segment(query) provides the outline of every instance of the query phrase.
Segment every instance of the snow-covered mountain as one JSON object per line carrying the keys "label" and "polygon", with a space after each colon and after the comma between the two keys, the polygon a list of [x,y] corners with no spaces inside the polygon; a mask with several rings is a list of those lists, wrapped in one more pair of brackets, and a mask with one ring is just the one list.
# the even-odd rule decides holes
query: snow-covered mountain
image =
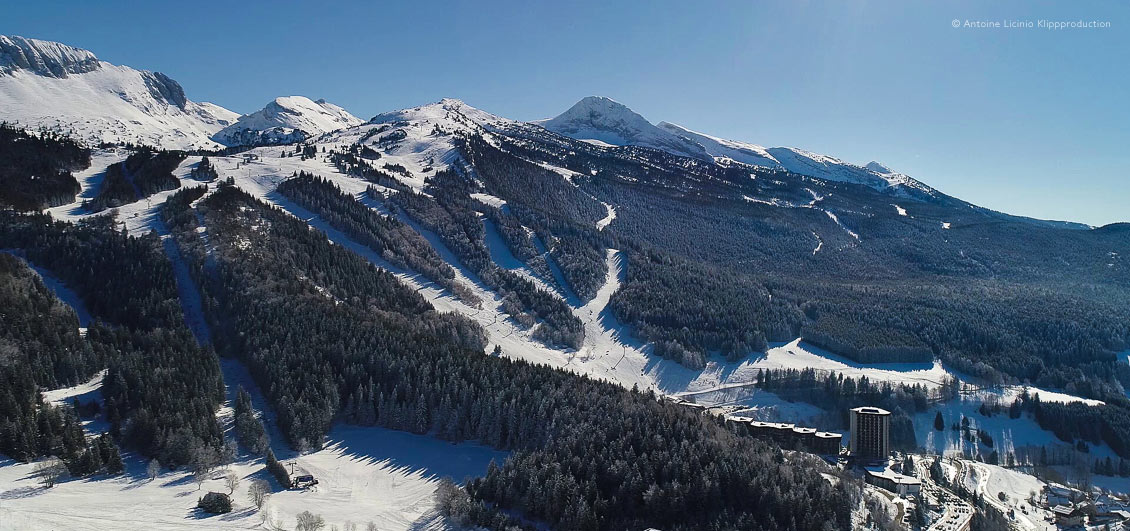
{"label": "snow-covered mountain", "polygon": [[579,140],[614,146],[639,146],[662,150],[677,155],[700,159],[724,162],[728,160],[756,166],[785,169],[794,173],[834,181],[862,184],[880,190],[895,187],[895,191],[932,192],[929,187],[902,174],[891,171],[876,163],[874,167],[862,167],[828,156],[790,147],[766,148],[755,144],[719,138],[667,122],[655,125],[626,106],[608,98],[592,96],[584,98],[556,118],[532,122],[553,132]]}
{"label": "snow-covered mountain", "polygon": [[553,118],[533,122],[553,132],[576,139],[605,145],[618,146],[634,145],[662,150],[678,155],[707,160],[711,158],[703,146],[694,141],[657,127],[626,106],[606,97],[590,96],[582,99],[565,112]]}
{"label": "snow-covered mountain", "polygon": [[259,111],[240,117],[237,122],[216,133],[212,138],[217,142],[228,145],[257,145],[284,144],[302,141],[308,138],[339,129],[361,124],[363,121],[339,106],[327,102],[323,99],[314,101],[302,96],[278,97]]}
{"label": "snow-covered mountain", "polygon": [[91,52],[59,43],[15,36],[0,36],[0,120],[18,123],[29,128],[55,130],[92,144],[104,142],[130,142],[176,149],[216,147],[210,136],[237,120],[238,114],[211,103],[198,103],[187,99],[181,86],[169,77],[158,72],[142,71],[101,61]]}
{"label": "snow-covered mountain", "polygon": [[658,123],[658,127],[675,135],[690,139],[701,145],[714,159],[725,158],[751,165],[776,168],[782,168],[781,163],[772,156],[764,147],[754,144],[724,139],[697,132],[666,121]]}

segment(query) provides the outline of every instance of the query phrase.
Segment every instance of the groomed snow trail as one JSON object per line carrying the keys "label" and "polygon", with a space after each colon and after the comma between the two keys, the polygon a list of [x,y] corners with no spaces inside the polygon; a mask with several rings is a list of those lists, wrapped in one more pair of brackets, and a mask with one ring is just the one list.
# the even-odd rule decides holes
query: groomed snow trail
{"label": "groomed snow trail", "polygon": [[48,270],[29,261],[17,251],[5,250],[0,249],[0,251],[16,256],[38,274],[44,285],[54,293],[55,297],[75,311],[80,331],[84,333],[92,318],[82,298],[61,280]]}

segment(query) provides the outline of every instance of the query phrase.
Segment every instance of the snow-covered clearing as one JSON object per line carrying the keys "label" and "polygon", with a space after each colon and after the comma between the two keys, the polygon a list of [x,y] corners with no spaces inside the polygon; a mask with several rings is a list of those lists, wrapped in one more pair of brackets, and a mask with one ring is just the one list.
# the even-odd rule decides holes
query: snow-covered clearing
{"label": "snow-covered clearing", "polygon": [[1042,389],[1033,386],[1009,385],[1004,386],[977,388],[972,394],[982,400],[995,399],[1005,404],[1009,404],[1014,401],[1025,391],[1031,396],[1038,396],[1042,402],[1057,402],[1067,404],[1079,402],[1091,406],[1099,406],[1104,405],[1103,401],[1075,396],[1067,393]]}
{"label": "snow-covered clearing", "polygon": [[[557,286],[552,285],[531,269],[522,261],[515,257],[503,239],[496,225],[492,220],[480,215],[484,225],[485,235],[485,242],[493,262],[502,268],[513,272],[532,282],[541,290],[557,295],[562,296]],[[551,257],[546,257],[547,262]]]}
{"label": "snow-covered clearing", "polygon": [[[56,406],[69,405],[75,398],[84,403],[88,403],[92,401],[102,402],[102,395],[101,386],[107,370],[103,369],[88,380],[74,386],[44,391],[42,395],[45,402]],[[110,423],[102,416],[80,419],[84,429],[88,434],[94,435],[110,430]],[[0,489],[4,485],[0,483]]]}
{"label": "snow-covered clearing", "polygon": [[106,374],[106,370],[102,370],[87,381],[74,386],[61,388],[42,392],[42,395],[45,402],[59,405],[68,402],[74,398],[78,398],[85,402],[94,398],[101,399],[101,390],[102,380]]}
{"label": "snow-covered clearing", "polygon": [[84,214],[84,211],[81,206],[82,201],[93,199],[98,193],[107,170],[109,166],[122,162],[128,156],[129,152],[123,149],[92,149],[91,154],[91,164],[88,168],[73,174],[80,185],[80,191],[74,202],[50,208],[45,210],[57,219],[66,219]]}
{"label": "snow-covered clearing", "polygon": [[1130,348],[1120,353],[1116,354],[1116,360],[1117,360],[1123,363],[1130,364]]}
{"label": "snow-covered clearing", "polygon": [[762,421],[794,423],[807,426],[814,426],[820,424],[820,419],[827,412],[806,402],[789,402],[774,393],[750,387],[731,387],[684,396],[693,398],[700,403],[706,403],[716,406],[732,406],[733,410],[727,414],[734,416],[747,417]]}
{"label": "snow-covered clearing", "polygon": [[470,197],[483,203],[496,208],[502,209],[507,206],[507,201],[496,196],[484,193],[471,193]]}
{"label": "snow-covered clearing", "polygon": [[904,217],[908,215],[906,209],[896,204],[897,205],[893,205],[897,212],[899,216],[904,216]]}
{"label": "snow-covered clearing", "polygon": [[616,217],[616,211],[613,206],[605,202],[601,202],[604,207],[606,208],[607,214],[603,219],[596,221],[596,226],[597,230],[601,231],[614,221]]}
{"label": "snow-covered clearing", "polygon": [[146,477],[144,460],[132,455],[126,456],[127,474],[120,476],[63,481],[51,489],[42,489],[33,475],[33,465],[0,460],[0,529],[39,530],[229,529],[262,529],[264,513],[290,529],[298,512],[307,511],[322,515],[330,525],[375,522],[379,529],[444,529],[446,523],[434,512],[434,492],[439,478],[448,477],[460,481],[466,477],[483,475],[490,460],[503,461],[507,454],[469,443],[453,444],[429,437],[379,428],[339,427],[330,432],[326,448],[283,462],[316,477],[320,484],[308,490],[275,490],[263,512],[255,510],[246,493],[251,479],[268,479],[260,459],[242,459],[230,467],[242,481],[233,496],[233,512],[224,515],[206,516],[194,510],[198,497],[209,491],[227,492],[219,471],[198,490],[190,475],[182,471],[165,471],[153,481]]}
{"label": "snow-covered clearing", "polygon": [[[157,213],[152,218],[150,227],[161,239],[163,248],[173,267],[178,295],[186,325],[193,333],[199,345],[211,344],[211,333],[204,316],[201,294],[195,282],[175,240],[171,235],[158,209]],[[188,172],[187,163],[183,163],[179,171]]]}
{"label": "snow-covered clearing", "polygon": [[814,256],[822,249],[823,245],[823,239],[816,233],[812,231],[812,235],[817,239],[817,246],[814,248],[813,253]]}
{"label": "snow-covered clearing", "polygon": [[[1000,455],[1002,460],[1019,446],[1031,445],[1040,446],[1062,446],[1067,445],[1048,430],[1041,428],[1031,416],[1023,415],[1018,418],[1009,418],[1007,410],[987,418],[979,413],[981,401],[962,398],[942,403],[940,408],[933,408],[913,416],[914,431],[919,445],[930,452],[942,455],[982,454],[987,455],[995,449]],[[989,434],[993,440],[993,447],[988,447],[963,439],[961,430],[956,430],[952,427],[961,425],[963,418],[967,418],[972,429],[979,429]],[[1093,459],[1110,457],[1118,462],[1118,456],[1105,444],[1091,445],[1089,454]],[[945,428],[939,432],[932,425],[938,411],[945,422]]]}
{"label": "snow-covered clearing", "polygon": [[940,386],[948,373],[940,362],[926,363],[894,363],[864,364],[852,361],[797,339],[788,343],[776,344],[762,354],[754,354],[745,360],[731,363],[708,362],[707,366],[696,380],[695,385],[688,387],[692,391],[700,391],[756,381],[757,373],[760,369],[798,369],[813,368],[819,373],[836,373],[855,378],[865,376],[873,382],[888,382],[892,384],[920,384],[932,389]]}
{"label": "snow-covered clearing", "polygon": [[[1006,514],[1014,510],[1015,522],[1021,529],[1032,530],[1057,529],[1054,525],[1049,524],[1043,518],[1051,513],[1029,502],[1034,495],[1038,498],[1045,484],[1033,476],[993,465],[966,460],[959,460],[958,465],[964,476],[964,482],[970,490],[983,496],[985,500]],[[1002,492],[1005,498],[1003,501],[998,497]]]}

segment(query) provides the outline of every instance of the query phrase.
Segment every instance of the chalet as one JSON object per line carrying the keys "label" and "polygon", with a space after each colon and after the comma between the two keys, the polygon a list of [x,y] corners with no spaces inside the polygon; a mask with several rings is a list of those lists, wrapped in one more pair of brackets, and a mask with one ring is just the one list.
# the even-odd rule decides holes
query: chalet
{"label": "chalet", "polygon": [[1055,505],[1051,510],[1055,518],[1056,524],[1061,527],[1065,527],[1082,526],[1084,522],[1085,514],[1080,508],[1067,505]]}
{"label": "chalet", "polygon": [[299,475],[293,479],[291,487],[297,489],[301,489],[306,488],[317,485],[318,481],[311,475]]}

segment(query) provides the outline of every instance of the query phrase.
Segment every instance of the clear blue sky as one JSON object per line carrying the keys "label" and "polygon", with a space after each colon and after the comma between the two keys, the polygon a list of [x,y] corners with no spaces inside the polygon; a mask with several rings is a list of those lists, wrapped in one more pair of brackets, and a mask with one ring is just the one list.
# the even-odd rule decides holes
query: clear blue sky
{"label": "clear blue sky", "polygon": [[[361,117],[450,97],[510,118],[533,119],[555,115],[586,95],[603,95],[621,101],[654,122],[666,120],[716,135],[773,146],[795,146],[860,163],[876,160],[963,199],[1010,213],[1099,224],[1130,219],[1130,4],[1123,2],[1052,2],[1020,1],[916,2],[804,1],[703,3],[682,1],[614,2],[325,2],[326,6],[284,2],[21,2],[1,1],[0,33],[56,40],[92,50],[103,60],[167,73],[183,85],[190,100],[211,101],[240,112],[253,112],[275,96],[297,94],[334,101]],[[952,21],[1050,20],[1109,20],[1110,28],[1048,30],[952,28]]]}

